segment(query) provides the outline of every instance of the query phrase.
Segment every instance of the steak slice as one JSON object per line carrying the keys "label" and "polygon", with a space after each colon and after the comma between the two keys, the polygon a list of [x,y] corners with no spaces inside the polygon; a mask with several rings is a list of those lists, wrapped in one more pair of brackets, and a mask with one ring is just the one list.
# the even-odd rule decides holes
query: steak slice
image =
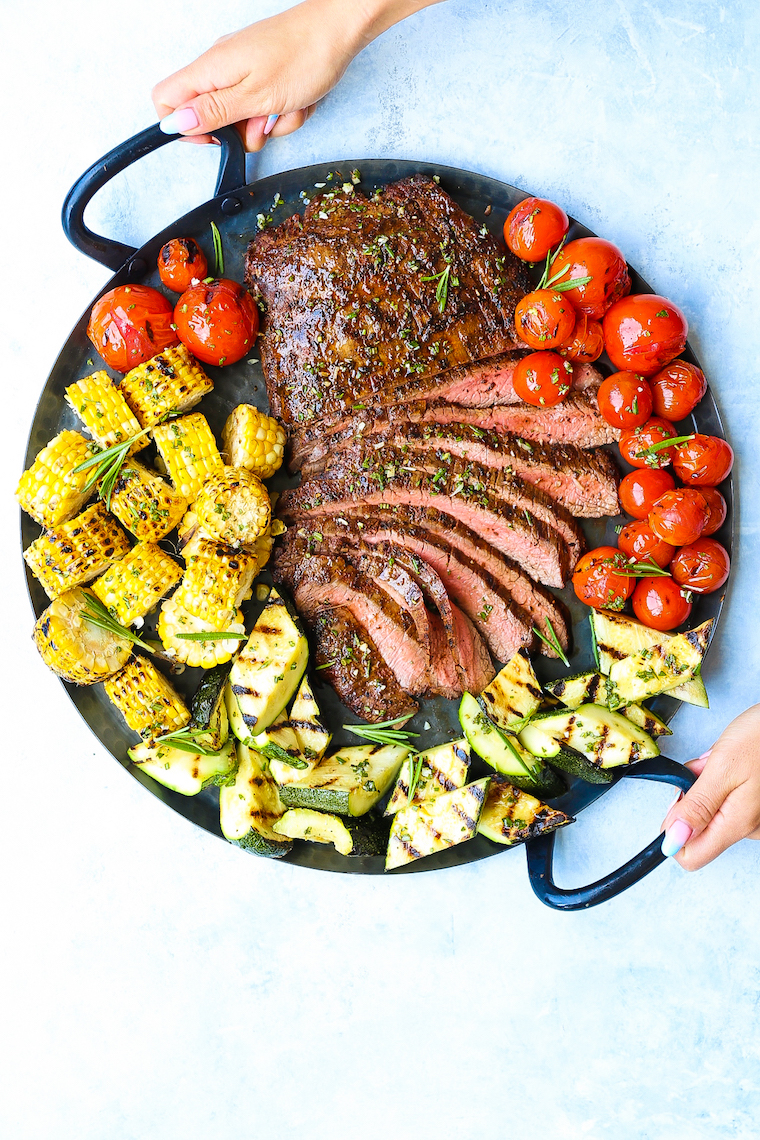
{"label": "steak slice", "polygon": [[[419,174],[388,186],[368,198],[357,190],[347,195],[338,187],[313,198],[304,216],[293,215],[280,226],[263,230],[249,245],[246,260],[246,282],[266,306],[259,342],[272,414],[287,424],[300,424],[351,408],[360,398],[389,390],[403,377],[433,376],[452,367],[520,348],[513,321],[516,303],[530,286],[525,266],[461,209],[431,177]],[[446,275],[446,294],[441,312],[441,276]]]}
{"label": "steak slice", "polygon": [[495,675],[495,670],[485,642],[466,615],[456,606],[452,604],[454,616],[459,656],[465,663],[465,690],[477,695],[488,685]]}
{"label": "steak slice", "polygon": [[332,685],[343,704],[364,721],[377,722],[411,716],[418,710],[418,706],[401,687],[392,671],[383,660],[373,640],[348,609],[337,607],[318,613],[312,626],[316,662],[322,677]]}

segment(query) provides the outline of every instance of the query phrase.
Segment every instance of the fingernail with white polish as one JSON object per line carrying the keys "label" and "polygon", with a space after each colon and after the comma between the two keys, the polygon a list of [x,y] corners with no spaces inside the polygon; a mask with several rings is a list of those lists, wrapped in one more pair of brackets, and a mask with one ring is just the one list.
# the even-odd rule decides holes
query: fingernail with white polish
{"label": "fingernail with white polish", "polygon": [[662,844],[661,850],[663,855],[667,857],[675,856],[683,847],[688,841],[692,834],[692,829],[684,820],[676,820],[666,831]]}
{"label": "fingernail with white polish", "polygon": [[669,806],[668,811],[679,802],[683,797],[684,792],[679,790]]}
{"label": "fingernail with white polish", "polygon": [[194,110],[188,107],[176,110],[161,120],[159,125],[162,132],[166,134],[176,134],[196,128],[199,124],[198,116]]}
{"label": "fingernail with white polish", "polygon": [[268,116],[263,132],[264,135],[269,135],[279,117],[279,114],[273,114]]}
{"label": "fingernail with white polish", "polygon": [[702,760],[707,760],[711,754],[712,750],[712,748],[710,748],[697,759]]}

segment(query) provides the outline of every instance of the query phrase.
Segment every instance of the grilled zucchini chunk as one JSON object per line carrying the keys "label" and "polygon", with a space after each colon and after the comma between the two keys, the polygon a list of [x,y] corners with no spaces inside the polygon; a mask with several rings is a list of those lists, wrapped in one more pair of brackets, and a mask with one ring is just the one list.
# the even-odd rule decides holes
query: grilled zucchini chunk
{"label": "grilled zucchini chunk", "polygon": [[224,693],[230,669],[229,664],[223,664],[205,672],[192,699],[190,709],[191,715],[190,730],[205,734],[197,738],[203,747],[211,751],[218,751],[228,741],[229,727]]}
{"label": "grilled zucchini chunk", "polygon": [[[64,393],[66,401],[79,417],[85,428],[102,449],[106,449],[140,433],[141,425],[116,384],[105,370],[100,370],[68,386]],[[129,451],[130,455],[146,447],[150,441],[143,435],[134,441]]]}
{"label": "grilled zucchini chunk", "polygon": [[225,467],[221,474],[212,475],[202,486],[193,504],[193,511],[203,531],[214,539],[233,547],[248,546],[267,531],[271,522],[271,503],[267,490],[257,475],[242,468]]}
{"label": "grilled zucchini chunk", "polygon": [[156,607],[162,598],[181,578],[182,570],[172,557],[154,543],[139,542],[120,559],[110,566],[92,585],[93,592],[116,619],[125,627],[144,617]]}
{"label": "grilled zucchini chunk", "polygon": [[559,776],[549,768],[532,752],[523,746],[519,737],[499,729],[485,714],[472,694],[465,694],[460,704],[459,719],[465,736],[472,750],[498,772],[507,776],[517,786],[528,792],[551,798],[562,793],[566,789]]}
{"label": "grilled zucchini chunk", "polygon": [[235,737],[242,743],[252,746],[252,738],[249,730],[244,720],[236,697],[232,689],[231,681],[229,679],[224,690],[225,704],[230,730]]}
{"label": "grilled zucchini chunk", "polygon": [[[581,705],[577,709],[539,713],[519,734],[522,744],[535,755],[547,757],[560,767],[566,767],[562,750],[565,746],[578,752],[597,770],[608,769],[659,755],[659,747],[648,735],[620,714],[598,705]],[[581,775],[581,769],[573,773]]]}
{"label": "grilled zucchini chunk", "polygon": [[255,558],[242,550],[235,550],[221,543],[202,540],[186,558],[186,569],[175,597],[178,606],[210,625],[213,630],[224,631],[234,619],[241,603],[249,597],[257,566]]}
{"label": "grilled zucchini chunk", "polygon": [[110,564],[128,554],[130,547],[129,538],[101,502],[96,502],[69,521],[44,531],[24,552],[24,559],[51,599],[70,589],[87,583],[107,569]]}
{"label": "grilled zucchini chunk", "polygon": [[153,430],[153,437],[170,479],[176,491],[191,503],[195,499],[206,480],[215,475],[222,474],[224,467],[212,432],[204,415],[200,413],[193,413],[165,423],[157,424]]}
{"label": "grilled zucchini chunk", "polygon": [[111,496],[110,510],[128,530],[139,539],[150,542],[157,542],[164,537],[179,523],[187,508],[187,501],[174,491],[164,479],[135,460],[128,460],[120,471]]}
{"label": "grilled zucchini chunk", "polygon": [[277,787],[267,771],[267,761],[254,750],[239,742],[236,747],[238,765],[234,782],[224,784],[220,790],[220,824],[223,835],[231,842],[258,855],[276,858],[286,855],[292,848],[292,842],[273,830],[273,824],[283,816],[285,809],[280,799]]}
{"label": "grilled zucchini chunk", "polygon": [[310,809],[294,808],[286,811],[282,817],[273,824],[273,830],[278,834],[294,839],[303,839],[323,843],[332,843],[339,853],[346,856],[351,854],[353,849],[353,839],[351,833],[343,820],[337,815],[319,812]]}
{"label": "grilled zucchini chunk", "polygon": [[15,494],[21,508],[44,528],[55,527],[73,518],[81,509],[94,492],[92,487],[85,489],[93,473],[91,467],[81,471],[75,470],[79,465],[95,456],[100,450],[95,443],[76,432],[67,430],[61,432],[40,451],[31,467],[22,475]]}
{"label": "grilled zucchini chunk", "polygon": [[295,733],[288,720],[287,714],[284,710],[274,721],[269,728],[254,737],[254,747],[270,761],[270,769],[277,783],[289,782],[288,778],[281,780],[279,776],[282,767],[294,773],[296,780],[310,767],[309,762],[302,756]]}
{"label": "grilled zucchini chunk", "polygon": [[487,715],[498,727],[509,731],[517,724],[523,722],[526,717],[531,715],[540,707],[542,699],[542,690],[534,671],[527,651],[522,647],[482,692],[479,698],[479,702]]}
{"label": "grilled zucchini chunk", "polygon": [[132,652],[132,641],[94,625],[86,619],[86,597],[89,592],[78,587],[62,594],[50,604],[37,621],[33,635],[34,642],[45,664],[54,672],[65,680],[76,684],[87,685],[102,681],[120,672],[126,664]]}
{"label": "grilled zucchini chunk", "polygon": [[167,348],[151,359],[130,370],[118,383],[121,392],[143,428],[155,425],[170,415],[187,412],[199,402],[203,396],[213,390],[213,383],[201,366],[182,344]]}
{"label": "grilled zucchini chunk", "polygon": [[393,817],[386,858],[385,869],[390,870],[471,839],[475,834],[490,778],[485,777],[462,788],[436,796],[419,804],[413,804],[397,812]]}
{"label": "grilled zucchini chunk", "polygon": [[186,796],[198,795],[206,786],[221,785],[231,779],[237,765],[234,743],[230,738],[220,750],[212,755],[206,755],[172,747],[171,742],[151,744],[144,742],[128,750],[128,755],[134,764],[164,786]]}
{"label": "grilled zucchini chunk", "polygon": [[345,748],[331,756],[325,757],[316,768],[297,783],[287,784],[280,789],[282,800],[288,807],[301,807],[353,816],[363,816],[383,796],[395,779],[402,763],[411,752],[408,748],[396,745],[363,745]]}
{"label": "grilled zucchini chunk", "polygon": [[650,710],[640,704],[631,704],[621,708],[617,711],[635,724],[651,737],[657,737],[663,735],[672,735],[672,732],[664,722]]}
{"label": "grilled zucchini chunk", "polygon": [[[191,614],[179,604],[175,595],[163,603],[159,616],[157,628],[159,637],[167,652],[174,660],[190,666],[211,669],[229,662],[242,646],[240,636],[225,638],[222,634],[245,635],[245,630],[242,610],[237,610],[234,619],[228,623],[222,631],[217,630],[214,623],[203,620]],[[211,638],[193,639],[181,635],[209,634]]]}
{"label": "grilled zucchini chunk", "polygon": [[553,808],[514,786],[503,776],[495,775],[491,780],[477,828],[478,833],[495,842],[509,846],[522,842],[574,822],[573,818],[558,809]]}
{"label": "grilled zucchini chunk", "polygon": [[409,757],[403,763],[394,789],[385,811],[387,816],[409,806],[409,792],[416,775],[416,782],[411,802],[416,804],[437,795],[463,787],[466,782],[470,763],[470,752],[466,739],[460,738]]}
{"label": "grilled zucchini chunk", "polygon": [[105,681],[104,686],[107,696],[122,714],[129,728],[138,733],[146,740],[152,741],[157,737],[179,730],[189,724],[191,716],[182,699],[168,680],[160,673],[149,659],[137,655],[115,676]]}
{"label": "grilled zucchini chunk", "polygon": [[331,740],[331,734],[320,720],[320,711],[309,680],[305,675],[296,694],[288,719],[290,726],[294,731],[302,754],[307,760],[318,760],[323,757]]}
{"label": "grilled zucchini chunk", "polygon": [[613,689],[607,702],[611,705],[639,702],[659,693],[668,691],[690,679],[700,669],[705,649],[706,641],[702,635],[703,626],[694,630],[671,637],[665,642],[660,641],[622,660],[616,662],[611,666],[609,679]]}
{"label": "grilled zucchini chunk", "polygon": [[242,403],[234,409],[226,421],[222,433],[223,452],[225,461],[234,467],[247,469],[256,473],[260,479],[268,479],[282,466],[287,436],[284,427],[274,418],[266,415],[251,405]]}
{"label": "grilled zucchini chunk", "polygon": [[[652,630],[633,619],[607,611],[593,610],[590,615],[592,637],[598,659],[598,667],[603,674],[608,675],[613,664],[656,644],[664,644],[677,635]],[[688,703],[707,708],[709,703],[705,687],[700,675],[694,677],[667,690],[669,695]],[[708,643],[713,623],[711,619],[698,628],[700,639],[704,641],[705,651]]]}
{"label": "grilled zucchini chunk", "polygon": [[606,679],[600,672],[592,671],[560,678],[549,683],[544,686],[546,692],[557,699],[564,706],[572,709],[578,707],[582,704],[605,703],[607,694],[606,687]]}
{"label": "grilled zucchini chunk", "polygon": [[247,642],[233,664],[230,676],[231,687],[250,738],[268,728],[290,700],[297,688],[305,670],[308,657],[308,645],[305,637],[290,614],[282,596],[273,588]]}

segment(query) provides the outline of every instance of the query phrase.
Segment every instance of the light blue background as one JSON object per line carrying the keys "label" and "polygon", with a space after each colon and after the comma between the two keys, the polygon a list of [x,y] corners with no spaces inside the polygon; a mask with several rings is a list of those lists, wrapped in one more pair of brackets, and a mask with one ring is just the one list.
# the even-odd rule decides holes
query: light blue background
{"label": "light blue background", "polygon": [[[4,755],[2,1016],[8,1048],[1,1070],[0,1134],[16,1140],[215,1140],[235,1136],[325,1140],[501,1137],[638,1140],[753,1140],[758,1135],[759,845],[745,842],[693,877],[670,862],[620,899],[582,915],[558,915],[540,906],[529,889],[522,851],[445,873],[382,880],[331,876],[252,859],[186,823],[144,792],[96,743],[28,643],[31,625],[16,545],[15,485],[38,392],[68,331],[107,276],[67,245],[57,221],[69,184],[96,157],[152,121],[149,86],[202,51],[217,36],[283,5],[252,1],[62,5],[29,0],[4,16],[3,338],[6,444],[3,449]],[[705,670],[713,708],[680,712],[669,753],[684,760],[703,751],[731,718],[758,697],[758,363],[758,11],[755,3],[609,1],[593,4],[450,0],[391,31],[362,55],[302,132],[269,144],[250,176],[343,156],[417,157],[477,170],[554,198],[587,225],[619,244],[648,281],[683,307],[737,452],[739,550],[725,618]],[[137,244],[211,194],[214,154],[174,145],[116,181],[90,211],[94,227]],[[558,840],[560,884],[587,882],[626,859],[656,832],[670,797],[665,789],[625,786],[606,797]]]}

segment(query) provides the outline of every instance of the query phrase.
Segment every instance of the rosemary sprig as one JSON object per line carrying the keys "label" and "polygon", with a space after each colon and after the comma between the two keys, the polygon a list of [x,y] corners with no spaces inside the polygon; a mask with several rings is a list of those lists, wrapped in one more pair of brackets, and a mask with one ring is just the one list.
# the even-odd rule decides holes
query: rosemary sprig
{"label": "rosemary sprig", "polygon": [[608,561],[613,565],[615,573],[621,576],[634,578],[655,577],[671,577],[669,571],[660,567],[651,558],[643,562],[635,562],[627,563],[624,569],[619,568],[611,557]]}
{"label": "rosemary sprig", "polygon": [[334,665],[338,662],[338,657],[332,660],[319,665],[315,666],[315,671],[320,671],[328,668]]}
{"label": "rosemary sprig", "polygon": [[121,469],[131,447],[136,440],[146,435],[152,429],[148,427],[136,434],[106,449],[100,451],[95,455],[82,462],[73,469],[73,473],[95,468],[83,487],[83,491],[90,490],[98,481],[102,480],[99,492],[100,498],[105,501],[106,505],[110,510],[111,497]]}
{"label": "rosemary sprig", "polygon": [[438,303],[440,312],[443,313],[446,307],[450,275],[451,265],[448,263],[440,273],[421,278],[422,282],[439,281],[436,290],[436,299]]}
{"label": "rosemary sprig", "polygon": [[219,754],[219,750],[209,749],[198,741],[200,737],[207,735],[207,730],[179,729],[156,738],[154,743],[167,743],[181,751],[208,756],[215,756]]}
{"label": "rosemary sprig", "polygon": [[688,435],[671,437],[659,441],[645,448],[638,454],[643,455],[653,454],[665,448],[673,446],[678,446],[693,439],[694,433]]}
{"label": "rosemary sprig", "polygon": [[96,627],[128,640],[153,655],[156,651],[149,645],[143,641],[131,630],[120,624],[98,598],[91,594],[85,594],[85,604],[83,615],[85,620]]}
{"label": "rosemary sprig", "polygon": [[421,752],[414,760],[410,761],[410,777],[409,786],[407,794],[407,801],[410,806],[416,793],[420,778],[423,764],[423,755]]}
{"label": "rosemary sprig", "polygon": [[534,626],[533,631],[539,638],[545,644],[554,650],[559,658],[567,668],[570,663],[559,642],[550,619],[547,616],[546,623],[550,632],[550,637],[547,637],[543,634]]}
{"label": "rosemary sprig", "polygon": [[219,632],[212,632],[183,633],[173,635],[178,639],[203,642],[207,642],[230,640],[247,640],[248,636],[246,633],[227,632],[223,631]]}
{"label": "rosemary sprig", "polygon": [[222,239],[217,225],[212,221],[210,225],[212,233],[213,244],[216,264],[215,275],[218,278],[224,276],[224,261]]}
{"label": "rosemary sprig", "polygon": [[405,723],[408,718],[403,716],[395,719],[370,725],[358,725],[344,724],[343,728],[356,735],[378,744],[385,745],[395,745],[408,746],[411,742],[411,738],[417,738],[420,734],[393,728],[394,725]]}
{"label": "rosemary sprig", "polygon": [[560,278],[564,276],[570,269],[569,263],[562,269],[551,277],[550,273],[555,261],[567,239],[566,235],[553,253],[550,249],[547,255],[544,270],[537,289],[552,289],[561,292],[587,284],[592,280],[591,276],[570,279],[564,282],[560,282]]}

